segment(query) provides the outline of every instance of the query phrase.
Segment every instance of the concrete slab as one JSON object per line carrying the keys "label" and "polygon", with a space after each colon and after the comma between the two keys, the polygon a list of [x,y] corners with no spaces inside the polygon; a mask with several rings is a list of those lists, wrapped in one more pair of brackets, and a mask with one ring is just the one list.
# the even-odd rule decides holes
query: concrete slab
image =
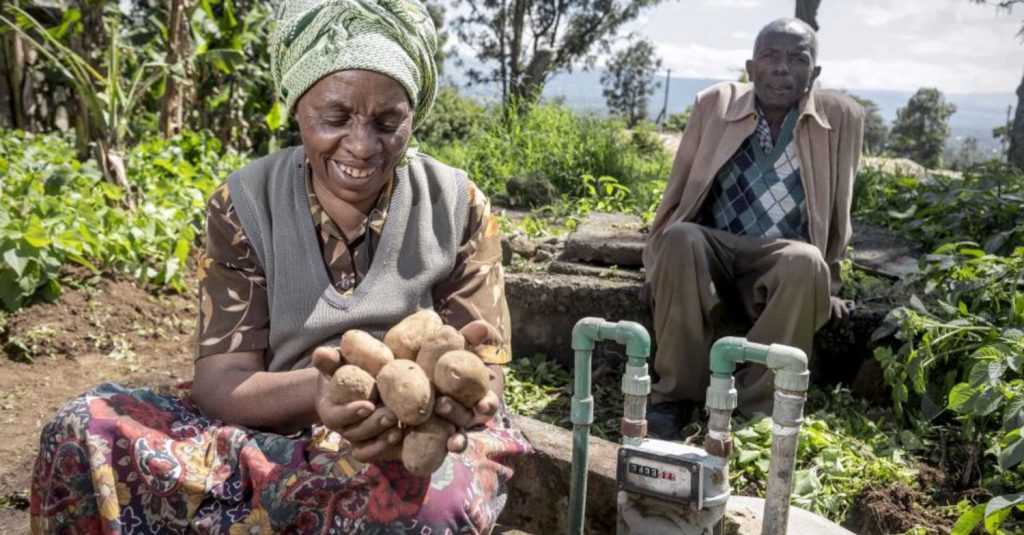
{"label": "concrete slab", "polygon": [[[764,499],[760,498],[740,496],[732,496],[727,503],[724,535],[753,535],[761,533],[764,504]],[[791,535],[854,535],[852,532],[835,523],[815,514],[791,505],[787,527],[787,533]]]}
{"label": "concrete slab", "polygon": [[[534,446],[537,454],[527,457],[517,457],[512,464],[515,473],[510,481],[507,505],[498,519],[506,531],[495,531],[511,535],[523,533],[567,533],[572,455],[572,431],[517,415],[513,420]],[[617,525],[617,504],[616,461],[619,444],[591,436],[589,440],[588,480],[585,525],[585,533],[604,534],[614,533]],[[723,535],[760,535],[764,499],[732,495],[727,504]],[[828,520],[796,507],[791,507],[787,533],[795,535],[852,535],[851,532]]]}
{"label": "concrete slab", "polygon": [[[509,491],[507,503],[498,520],[500,524],[537,534],[568,533],[569,500],[572,468],[572,432],[567,430],[526,417],[514,416],[514,422],[534,446],[536,454],[526,457],[522,456],[514,458],[511,466],[515,472],[509,483]],[[616,467],[618,444],[592,436],[589,440],[588,478],[585,520],[585,533],[610,534],[616,531]]]}
{"label": "concrete slab", "polygon": [[642,266],[642,252],[647,234],[641,232],[643,225],[639,217],[624,214],[591,212],[568,238],[560,259],[564,261],[589,263],[610,266],[614,265],[625,268],[638,268]]}

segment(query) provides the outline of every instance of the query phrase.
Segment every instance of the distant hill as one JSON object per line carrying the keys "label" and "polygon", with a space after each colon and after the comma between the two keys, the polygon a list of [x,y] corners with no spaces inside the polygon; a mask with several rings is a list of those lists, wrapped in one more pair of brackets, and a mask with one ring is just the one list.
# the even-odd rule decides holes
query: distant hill
{"label": "distant hill", "polygon": [[[957,111],[950,119],[952,134],[949,144],[958,145],[965,137],[975,137],[979,142],[979,148],[984,151],[990,151],[998,148],[998,143],[992,136],[992,128],[1005,124],[1007,117],[1007,107],[1017,105],[1014,93],[969,93],[965,94],[945,94],[946,99],[957,105]],[[543,97],[550,99],[559,99],[575,110],[601,115],[608,114],[600,81],[601,69],[558,74],[545,87]],[[673,77],[669,85],[668,113],[680,112],[692,104],[697,92],[722,80]],[[896,117],[897,109],[905,106],[913,93],[900,91],[861,89],[847,89],[850,93],[873,101],[877,104],[884,119],[890,125]],[[484,86],[465,87],[465,80],[454,67],[446,69],[448,76],[461,87],[464,92],[486,100],[497,99],[497,89]],[[663,86],[650,99],[648,109],[652,120],[661,109],[665,98],[664,77],[662,77]]]}

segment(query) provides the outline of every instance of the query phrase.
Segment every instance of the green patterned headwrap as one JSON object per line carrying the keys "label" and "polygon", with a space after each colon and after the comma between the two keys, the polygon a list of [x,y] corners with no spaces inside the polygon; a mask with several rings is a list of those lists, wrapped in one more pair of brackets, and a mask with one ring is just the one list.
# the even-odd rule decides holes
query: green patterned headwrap
{"label": "green patterned headwrap", "polygon": [[326,75],[343,70],[369,70],[391,77],[403,86],[415,111],[414,130],[426,117],[433,104],[437,89],[437,71],[434,59],[437,43],[436,31],[428,12],[418,0],[283,0],[275,11],[276,25],[270,43],[272,72],[279,98],[283,100],[288,110],[292,110],[299,97]]}

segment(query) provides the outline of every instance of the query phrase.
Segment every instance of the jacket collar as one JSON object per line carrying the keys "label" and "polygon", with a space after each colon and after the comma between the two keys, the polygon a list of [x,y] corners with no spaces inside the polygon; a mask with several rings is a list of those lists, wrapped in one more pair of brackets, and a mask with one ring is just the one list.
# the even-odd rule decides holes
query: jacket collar
{"label": "jacket collar", "polygon": [[[736,122],[756,114],[755,105],[756,105],[754,87],[752,83],[739,84],[736,95],[726,111],[725,120],[729,122]],[[818,107],[816,96],[816,91],[812,88],[798,104],[799,110],[798,125],[806,116],[812,118],[824,129],[830,130],[831,126],[827,118]]]}

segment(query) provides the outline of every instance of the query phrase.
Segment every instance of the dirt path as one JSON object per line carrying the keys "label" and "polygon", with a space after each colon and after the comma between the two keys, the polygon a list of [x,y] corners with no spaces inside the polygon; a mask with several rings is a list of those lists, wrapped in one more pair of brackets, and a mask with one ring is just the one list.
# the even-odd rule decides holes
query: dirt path
{"label": "dirt path", "polygon": [[117,382],[131,387],[188,380],[192,374],[192,340],[196,311],[191,295],[155,297],[127,282],[103,280],[94,289],[67,290],[56,303],[32,305],[7,318],[6,326],[0,326],[0,347],[6,355],[0,359],[0,447],[0,534],[26,533],[28,529],[27,499],[32,465],[37,451],[40,428],[67,401],[101,382]]}

